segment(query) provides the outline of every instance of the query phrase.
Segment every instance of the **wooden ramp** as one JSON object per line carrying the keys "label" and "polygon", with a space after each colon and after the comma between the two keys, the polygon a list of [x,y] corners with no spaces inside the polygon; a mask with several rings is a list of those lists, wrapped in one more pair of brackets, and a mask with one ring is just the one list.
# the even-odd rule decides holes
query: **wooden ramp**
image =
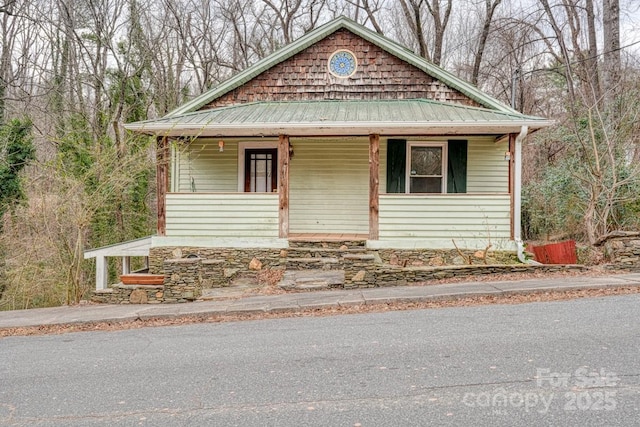
{"label": "wooden ramp", "polygon": [[130,268],[130,258],[135,256],[140,257],[145,257],[148,265],[148,259],[151,246],[151,236],[88,250],[84,252],[84,259],[96,258],[96,290],[106,289],[108,284],[108,278],[107,257],[122,257],[122,274],[127,274],[131,273]]}

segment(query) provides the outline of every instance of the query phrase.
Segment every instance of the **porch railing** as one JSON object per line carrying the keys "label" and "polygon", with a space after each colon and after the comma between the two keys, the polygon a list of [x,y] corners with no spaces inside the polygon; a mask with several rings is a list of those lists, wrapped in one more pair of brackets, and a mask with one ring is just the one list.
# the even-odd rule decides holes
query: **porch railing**
{"label": "porch railing", "polygon": [[510,194],[461,194],[417,196],[411,195],[380,195],[379,222],[379,232],[380,240],[407,240],[426,239],[450,242],[452,238],[458,241],[499,240],[509,239],[511,223],[510,214]]}
{"label": "porch railing", "polygon": [[277,193],[169,193],[166,197],[167,206],[166,237],[229,237],[278,238],[278,216],[279,202]]}

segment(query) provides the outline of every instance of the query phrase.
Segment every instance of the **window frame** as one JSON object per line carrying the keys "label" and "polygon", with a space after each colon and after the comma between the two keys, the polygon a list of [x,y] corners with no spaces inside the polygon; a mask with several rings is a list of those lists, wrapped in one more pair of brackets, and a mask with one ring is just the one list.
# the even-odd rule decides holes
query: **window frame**
{"label": "window frame", "polygon": [[[430,194],[447,194],[448,164],[448,143],[445,141],[407,141],[406,159],[405,168],[405,194],[429,195]],[[442,152],[441,167],[441,175],[421,176],[424,177],[441,177],[441,191],[438,193],[427,193],[411,192],[411,155],[413,147],[436,147],[441,148]]]}
{"label": "window frame", "polygon": [[[238,193],[245,193],[245,151],[248,149],[278,149],[278,141],[268,141],[240,141],[238,144],[237,167]],[[280,180],[280,168],[279,161],[276,157],[277,187],[279,190]],[[272,193],[265,193],[268,194],[276,194],[277,192]]]}

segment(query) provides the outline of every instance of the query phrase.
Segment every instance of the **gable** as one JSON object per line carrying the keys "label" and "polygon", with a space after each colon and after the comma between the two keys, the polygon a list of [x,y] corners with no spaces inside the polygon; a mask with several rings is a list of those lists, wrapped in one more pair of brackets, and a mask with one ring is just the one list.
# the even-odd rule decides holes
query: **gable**
{"label": "gable", "polygon": [[[176,117],[197,111],[208,105],[214,107],[217,100],[228,97],[225,103],[219,101],[221,105],[231,105],[231,101],[243,97],[227,95],[279,64],[310,48],[339,30],[344,29],[386,52],[396,59],[401,61],[403,67],[408,64],[416,68],[448,88],[454,93],[462,94],[472,101],[471,105],[475,104],[483,108],[510,114],[520,115],[520,113],[502,102],[483,92],[476,87],[428,61],[395,42],[345,17],[341,16],[308,32],[303,36],[254,64],[213,88],[183,104],[167,114],[165,118]],[[440,95],[437,101],[446,100],[448,96],[442,96],[442,91],[436,93]],[[301,77],[299,69],[294,75]],[[376,57],[376,65],[379,65]]]}
{"label": "gable", "polygon": [[[266,70],[245,83],[225,93],[200,108],[202,110],[253,102],[278,101],[361,100],[425,99],[480,108],[481,104],[459,91],[438,80],[419,68],[407,62],[345,28],[341,28],[298,53]],[[347,49],[353,53],[357,61],[357,68],[354,74],[347,78],[340,78],[331,74],[328,69],[328,61],[332,53],[340,49]]]}

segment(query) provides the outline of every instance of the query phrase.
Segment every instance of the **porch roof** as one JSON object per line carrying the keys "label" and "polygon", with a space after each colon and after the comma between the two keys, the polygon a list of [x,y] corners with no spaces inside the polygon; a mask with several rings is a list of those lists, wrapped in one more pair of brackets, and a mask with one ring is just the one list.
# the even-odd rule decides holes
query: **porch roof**
{"label": "porch roof", "polygon": [[84,251],[84,259],[87,259],[99,257],[127,256],[149,256],[149,252],[151,247],[152,237],[148,236],[146,237],[137,239],[110,245]]}
{"label": "porch roof", "polygon": [[280,134],[303,136],[378,134],[382,135],[469,134],[487,134],[496,135],[519,132],[523,125],[533,130],[552,125],[553,121],[542,118],[515,113],[421,99],[401,100],[307,101],[275,102],[260,102],[229,106],[127,124],[125,128],[135,132],[161,136],[199,136],[203,137],[244,136],[274,136]]}

